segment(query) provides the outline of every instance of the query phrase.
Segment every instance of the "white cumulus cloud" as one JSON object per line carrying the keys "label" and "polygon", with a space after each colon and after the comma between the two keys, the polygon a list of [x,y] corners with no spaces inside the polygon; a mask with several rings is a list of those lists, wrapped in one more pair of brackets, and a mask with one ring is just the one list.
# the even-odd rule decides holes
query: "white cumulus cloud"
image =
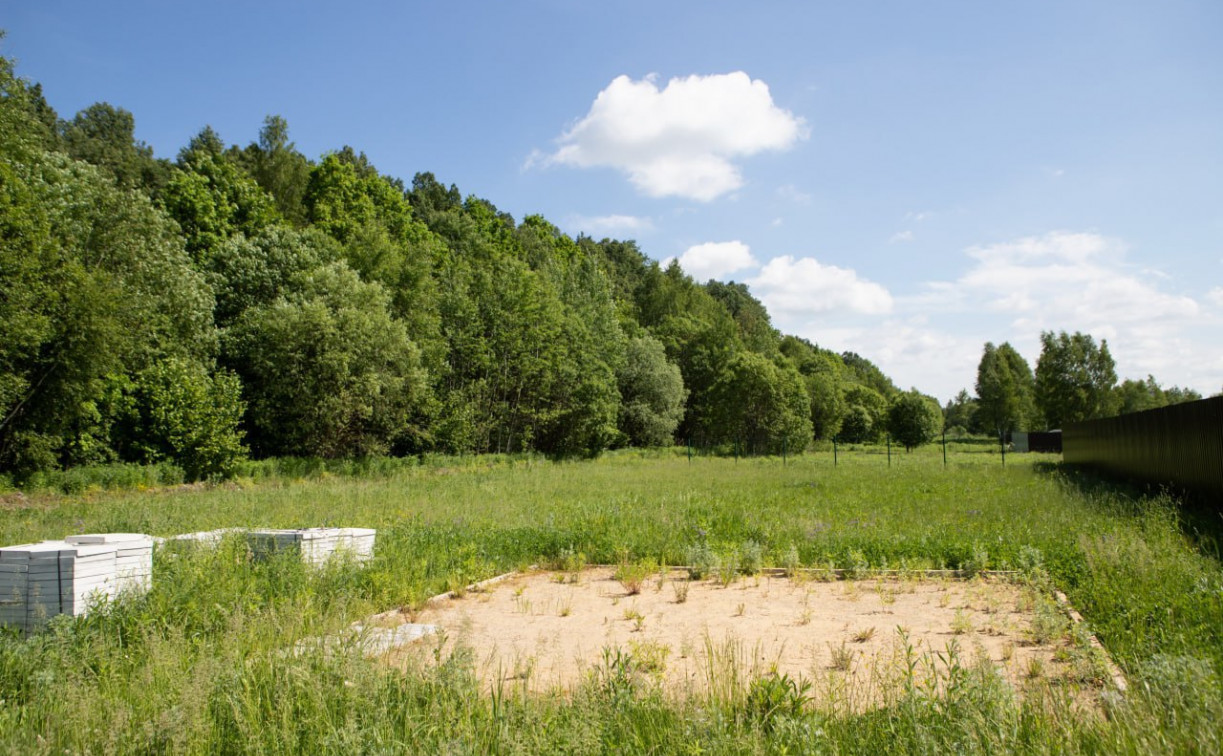
{"label": "white cumulus cloud", "polygon": [[692,246],[677,258],[682,269],[697,280],[720,279],[732,273],[754,267],[758,264],[747,245],[738,240],[726,242],[710,242]]}
{"label": "white cumulus cloud", "polygon": [[892,297],[886,288],[874,282],[860,278],[855,271],[831,265],[826,265],[811,257],[796,258],[786,255],[771,259],[749,283],[752,291],[766,306],[770,313],[786,318],[825,313],[848,313],[868,315],[878,315],[890,312],[893,305]]}
{"label": "white cumulus cloud", "polygon": [[1060,321],[1070,328],[1096,329],[1124,325],[1147,325],[1154,321],[1192,318],[1199,313],[1199,305],[1190,297],[1164,292],[1152,283],[1153,276],[1128,269],[1124,264],[1125,246],[1099,234],[1056,231],[1037,237],[1029,237],[1013,242],[969,248],[966,254],[977,262],[956,284],[990,309],[1008,312],[1040,326],[1056,327]]}
{"label": "white cumulus cloud", "polygon": [[674,196],[708,202],[740,187],[744,181],[734,160],[770,150],[785,150],[807,135],[805,121],[774,104],[768,85],[741,72],[727,74],[673,78],[660,90],[653,75],[637,82],[622,74],[598,94],[588,113],[560,137],[558,151],[547,157],[545,162],[583,168],[608,167],[623,171],[640,192],[653,197]]}
{"label": "white cumulus cloud", "polygon": [[619,214],[612,214],[603,216],[570,216],[567,224],[571,230],[580,233],[585,233],[593,237],[608,236],[648,232],[654,230],[654,224],[650,218]]}

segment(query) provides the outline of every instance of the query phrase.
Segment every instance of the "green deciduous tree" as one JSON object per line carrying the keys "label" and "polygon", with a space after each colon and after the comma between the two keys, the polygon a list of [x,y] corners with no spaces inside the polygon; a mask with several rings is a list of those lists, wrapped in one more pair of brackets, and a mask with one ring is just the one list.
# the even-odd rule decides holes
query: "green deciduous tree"
{"label": "green deciduous tree", "polygon": [[176,228],[143,194],[117,188],[111,179],[93,167],[58,154],[33,151],[0,170],[0,200],[8,205],[0,226],[0,277],[23,312],[2,326],[7,333],[0,343],[0,389],[6,402],[0,409],[0,465],[20,472],[65,463],[94,461],[111,457],[99,403],[111,378],[142,369],[160,356],[174,355],[205,360],[216,346],[211,320],[213,295],[201,276],[191,269]]}
{"label": "green deciduous tree", "polygon": [[516,237],[527,259],[558,297],[562,306],[564,348],[556,365],[552,402],[559,410],[555,419],[539,436],[540,447],[554,454],[595,454],[610,445],[618,436],[617,423],[620,396],[617,386],[616,370],[624,363],[625,337],[620,327],[610,285],[595,259],[541,216],[526,217],[516,231]]}
{"label": "green deciduous tree", "polygon": [[888,400],[873,389],[864,385],[854,384],[846,388],[844,398],[846,409],[844,418],[838,439],[851,443],[863,443],[881,440],[885,428]]}
{"label": "green deciduous tree", "polygon": [[667,361],[664,346],[648,334],[628,340],[624,362],[617,375],[621,401],[619,412],[619,427],[632,445],[645,447],[670,445],[683,414],[686,394],[679,368]]}
{"label": "green deciduous tree", "polygon": [[225,156],[219,136],[207,127],[180,153],[177,165],[160,196],[167,211],[178,223],[185,237],[188,250],[197,261],[235,234],[255,236],[276,220],[277,214],[269,196]]}
{"label": "green deciduous tree", "polygon": [[231,237],[210,250],[199,263],[214,290],[216,299],[215,320],[218,327],[227,327],[243,312],[252,307],[270,304],[285,293],[295,276],[323,264],[340,260],[342,253],[337,242],[313,228],[298,232],[281,225],[273,225],[251,238],[241,234]]}
{"label": "green deciduous tree", "polygon": [[189,480],[229,476],[246,454],[239,425],[245,407],[241,399],[241,385],[236,375],[223,371],[211,373],[198,361],[171,357],[156,362],[138,374],[119,400],[112,437],[120,457],[142,462],[172,461],[182,467]]}
{"label": "green deciduous tree", "polygon": [[311,165],[308,159],[298,151],[288,137],[289,132],[287,120],[280,116],[267,116],[256,143],[250,144],[242,153],[242,159],[251,175],[258,184],[271,198],[282,218],[296,226],[303,226],[307,221],[307,211],[304,201],[311,172]]}
{"label": "green deciduous tree", "polygon": [[780,453],[787,450],[792,454],[804,450],[812,437],[809,401],[799,373],[788,365],[781,367],[766,357],[753,352],[743,351],[731,358],[711,388],[709,417],[707,429],[708,438],[718,443],[735,444],[750,452]]}
{"label": "green deciduous tree", "polygon": [[1035,407],[1033,397],[1034,385],[1032,371],[1022,356],[1006,342],[996,348],[992,343],[986,343],[978,368],[976,385],[977,397],[976,422],[999,437],[1031,425]]}
{"label": "green deciduous tree", "polygon": [[873,363],[855,352],[843,352],[840,356],[851,380],[870,388],[886,400],[898,392],[897,386]]}
{"label": "green deciduous tree", "polygon": [[1076,332],[1072,336],[1063,331],[1056,335],[1051,332],[1041,333],[1042,349],[1035,372],[1035,395],[1037,404],[1048,428],[1060,428],[1069,423],[1110,416],[1116,413],[1117,397],[1114,389],[1117,381],[1114,363],[1104,339],[1097,346],[1092,336]]}
{"label": "green deciduous tree", "polygon": [[948,432],[958,434],[977,432],[978,424],[977,418],[978,410],[977,401],[970,396],[966,390],[962,389],[943,409],[944,425]]}
{"label": "green deciduous tree", "polygon": [[770,357],[778,354],[781,335],[773,328],[769,314],[763,304],[752,295],[745,284],[732,282],[726,283],[711,279],[704,286],[713,298],[722,304],[732,317],[737,325],[740,339],[745,348]]}
{"label": "green deciduous tree", "polygon": [[804,377],[805,386],[810,399],[813,434],[816,439],[836,439],[840,433],[843,418],[848,408],[845,397],[845,365],[836,353],[821,349],[804,339],[792,336],[784,336],[780,343],[780,351]]}
{"label": "green deciduous tree", "polygon": [[313,226],[339,242],[349,266],[360,274],[364,280],[382,284],[391,295],[393,313],[407,326],[409,335],[421,350],[423,362],[433,375],[440,376],[444,368],[445,354],[439,319],[435,267],[446,253],[445,243],[416,218],[402,189],[377,173],[364,158],[331,153],[311,171],[304,199],[307,214]]}
{"label": "green deciduous tree", "polygon": [[64,123],[61,129],[63,150],[72,157],[97,166],[111,175],[120,186],[127,188],[142,188],[147,191],[160,189],[168,178],[170,165],[154,158],[152,148],[134,138],[134,118],[130,112],[103,102],[94,104],[76,114],[73,120]]}
{"label": "green deciduous tree", "polygon": [[907,452],[933,440],[943,429],[943,417],[941,409],[936,400],[913,389],[896,395],[888,405],[886,422],[888,432],[892,439],[904,446]]}
{"label": "green deciduous tree", "polygon": [[1200,400],[1202,395],[1191,389],[1184,389],[1174,386],[1164,390],[1153,376],[1149,376],[1144,380],[1127,379],[1117,386],[1116,391],[1117,411],[1122,414],[1160,408],[1183,402]]}
{"label": "green deciduous tree", "polygon": [[242,378],[248,407],[247,428],[252,447],[262,455],[357,456],[389,452],[394,445],[417,446],[427,430],[414,423],[431,398],[418,352],[403,324],[391,318],[389,296],[380,285],[364,282],[342,263],[333,263],[295,275],[290,293],[272,303],[247,309],[224,336],[224,358]]}
{"label": "green deciduous tree", "polygon": [[638,306],[642,325],[664,344],[669,359],[680,367],[689,396],[685,417],[679,433],[686,438],[705,431],[710,427],[709,418],[721,411],[710,392],[733,356],[743,349],[738,333],[738,328],[729,312],[701,286],[696,284],[674,261],[664,270],[655,264],[647,271],[639,291]]}

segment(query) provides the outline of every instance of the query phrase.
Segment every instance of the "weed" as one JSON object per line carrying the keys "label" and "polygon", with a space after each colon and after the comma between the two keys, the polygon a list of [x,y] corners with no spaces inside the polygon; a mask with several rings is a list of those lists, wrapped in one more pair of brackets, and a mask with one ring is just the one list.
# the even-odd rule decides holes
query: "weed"
{"label": "weed", "polygon": [[707,542],[702,541],[691,545],[686,552],[689,576],[693,580],[700,580],[712,574],[717,566],[718,560]]}
{"label": "weed", "polygon": [[575,551],[571,546],[562,549],[554,567],[563,573],[560,579],[572,583],[577,583],[587,563],[587,557],[583,552]]}
{"label": "weed", "polygon": [[854,657],[854,653],[843,640],[839,646],[835,646],[829,642],[830,657],[831,655],[830,668],[837,671],[845,672],[849,671],[852,665]]}
{"label": "weed", "polygon": [[1069,621],[1063,612],[1049,599],[1040,600],[1030,623],[1030,636],[1033,643],[1043,645],[1062,637],[1068,629]]}
{"label": "weed", "polygon": [[753,679],[749,685],[744,706],[748,716],[754,720],[767,732],[771,732],[780,720],[801,716],[806,706],[812,701],[810,681],[797,682],[787,675],[773,672],[765,676]]}
{"label": "weed", "polygon": [[800,572],[802,565],[800,554],[796,545],[790,544],[786,551],[783,555],[781,564],[788,578],[794,579]]}
{"label": "weed", "polygon": [[897,593],[895,588],[888,586],[881,582],[876,589],[881,602],[884,605],[891,605],[895,603]]}
{"label": "weed", "polygon": [[986,549],[980,543],[974,543],[971,549],[971,553],[969,557],[960,564],[960,571],[967,577],[973,577],[987,570],[989,566],[989,555]]}
{"label": "weed", "polygon": [[951,632],[957,635],[960,635],[972,633],[974,628],[971,618],[961,609],[957,609],[950,624]]}
{"label": "weed", "polygon": [[652,640],[644,641],[630,641],[628,645],[637,670],[649,674],[658,674],[665,671],[667,660],[671,652],[671,646]]}
{"label": "weed", "polygon": [[749,540],[742,545],[739,556],[739,569],[746,575],[752,576],[758,574],[763,567],[763,560],[764,550],[761,544],[753,540]]}
{"label": "weed", "polygon": [[852,636],[853,643],[864,643],[872,639],[876,632],[876,628],[873,626],[866,629],[855,632]]}
{"label": "weed", "polygon": [[634,607],[625,610],[623,613],[623,619],[632,623],[634,632],[640,632],[644,627],[646,617]]}
{"label": "weed", "polygon": [[730,552],[722,555],[718,558],[716,569],[718,581],[723,588],[728,587],[734,583],[738,576],[739,572],[739,561],[737,553]]}
{"label": "weed", "polygon": [[677,580],[672,582],[675,603],[681,604],[686,602],[688,598],[690,586],[690,582],[686,580]]}
{"label": "weed", "polygon": [[468,589],[468,583],[464,576],[460,573],[452,573],[445,579],[445,588],[455,599],[460,599],[466,596]]}
{"label": "weed", "polygon": [[1017,566],[1019,570],[1027,576],[1032,577],[1043,571],[1043,555],[1039,549],[1029,544],[1024,544],[1019,548],[1017,560]]}
{"label": "weed", "polygon": [[867,576],[870,569],[870,565],[864,553],[859,549],[853,549],[849,551],[845,561],[844,574],[847,579],[854,580],[863,578]]}
{"label": "weed", "polygon": [[636,595],[640,593],[646,581],[657,570],[657,565],[651,560],[637,562],[627,562],[620,564],[613,577],[621,583],[628,595]]}

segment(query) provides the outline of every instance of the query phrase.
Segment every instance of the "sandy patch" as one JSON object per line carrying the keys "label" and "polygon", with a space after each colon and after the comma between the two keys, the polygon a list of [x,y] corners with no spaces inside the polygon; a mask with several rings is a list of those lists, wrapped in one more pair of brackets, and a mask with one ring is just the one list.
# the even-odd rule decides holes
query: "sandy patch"
{"label": "sandy patch", "polygon": [[579,573],[539,572],[518,575],[460,597],[441,599],[400,620],[439,626],[443,632],[385,656],[390,664],[405,664],[448,657],[459,648],[469,652],[484,686],[534,691],[572,690],[618,663],[678,694],[706,692],[774,672],[810,682],[816,699],[838,697],[854,705],[876,701],[912,671],[918,685],[943,686],[952,668],[989,664],[1019,690],[1034,683],[1081,681],[1098,689],[1101,678],[1065,625],[1055,633],[1048,632],[1053,602],[1033,589],[1000,578],[954,579],[875,579],[823,582],[774,576],[741,577],[727,587],[713,580],[691,581],[679,570],[654,575],[632,596],[608,568],[592,568]]}

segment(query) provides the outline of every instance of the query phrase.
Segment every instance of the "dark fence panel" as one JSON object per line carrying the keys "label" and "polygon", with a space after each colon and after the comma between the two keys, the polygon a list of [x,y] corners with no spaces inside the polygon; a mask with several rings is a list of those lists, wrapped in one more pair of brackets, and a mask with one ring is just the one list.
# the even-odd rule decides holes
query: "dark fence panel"
{"label": "dark fence panel", "polygon": [[1051,432],[1032,432],[1028,433],[1028,451],[1035,453],[1062,453],[1063,449],[1063,444],[1062,433],[1059,431]]}
{"label": "dark fence panel", "polygon": [[1218,500],[1223,499],[1223,396],[1104,419],[1071,424],[1063,429],[1063,458],[1066,463],[1087,465],[1115,475],[1152,483],[1163,484]]}

